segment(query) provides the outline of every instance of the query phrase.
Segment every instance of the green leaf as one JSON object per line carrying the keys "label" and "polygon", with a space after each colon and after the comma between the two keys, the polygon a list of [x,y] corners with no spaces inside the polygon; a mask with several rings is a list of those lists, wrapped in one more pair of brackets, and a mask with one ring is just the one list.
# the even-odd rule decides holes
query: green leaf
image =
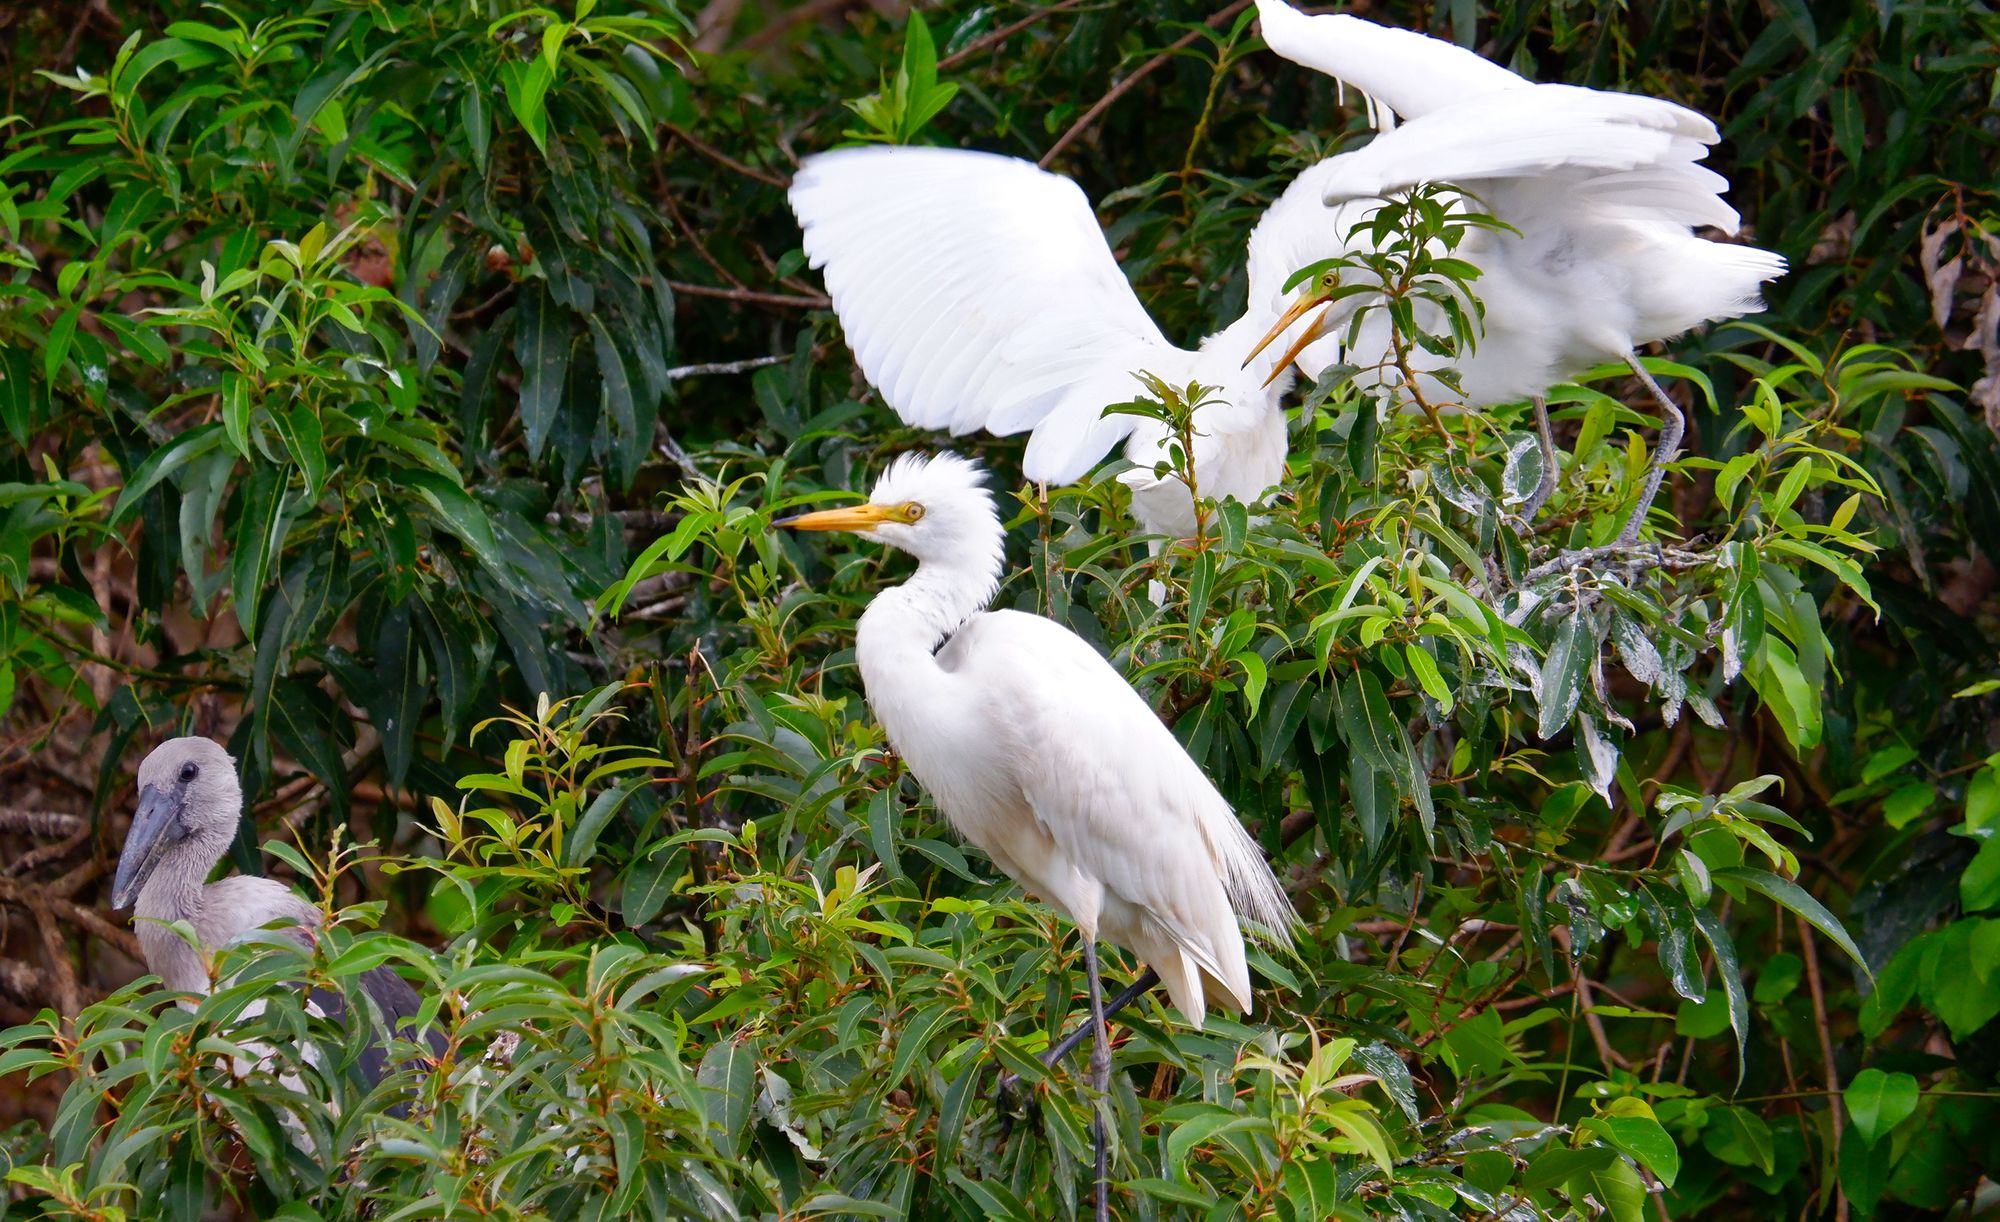
{"label": "green leaf", "polygon": [[1741,1107],[1731,1106],[1710,1111],[1710,1123],[1702,1132],[1702,1143],[1705,1149],[1723,1162],[1739,1167],[1756,1167],[1766,1175],[1772,1174],[1775,1166],[1775,1154],[1769,1127],[1759,1115]]}
{"label": "green leaf", "polygon": [[1960,878],[1960,891],[1962,907],[1968,912],[1979,912],[2000,908],[2000,833],[1984,838],[1977,853]]}
{"label": "green leaf", "polygon": [[1446,716],[1450,715],[1454,706],[1452,694],[1430,653],[1424,647],[1413,641],[1408,644],[1405,651],[1412,671],[1423,690],[1437,702]]}
{"label": "green leaf", "polygon": [[1522,1192],[1535,1192],[1554,1187],[1575,1177],[1600,1171],[1619,1162],[1618,1155],[1613,1149],[1601,1145],[1580,1149],[1554,1145],[1531,1160],[1521,1180]]}
{"label": "green leaf", "polygon": [[1967,831],[1977,833],[1990,829],[2000,834],[2000,769],[1990,764],[1975,773],[1968,784],[1965,811],[1965,826]]}
{"label": "green leaf", "polygon": [[1921,816],[1931,807],[1936,797],[1934,786],[1921,782],[1912,782],[1901,786],[1890,793],[1883,803],[1883,817],[1892,828],[1900,829]]}
{"label": "green leaf", "polygon": [[520,411],[529,458],[539,459],[561,407],[571,353],[570,317],[554,302],[546,286],[539,281],[523,286],[518,309],[513,348],[522,369]]}
{"label": "green leaf", "polygon": [[695,1078],[704,1095],[707,1121],[717,1149],[732,1158],[737,1156],[750,1121],[755,1094],[755,1049],[746,1041],[725,1037],[709,1048],[701,1062]]}
{"label": "green leaf", "polygon": [[673,884],[681,859],[670,845],[658,845],[649,853],[632,861],[626,870],[622,886],[619,912],[629,928],[649,923],[660,911],[673,890]]}
{"label": "green leaf", "polygon": [[1584,680],[1592,654],[1583,615],[1572,612],[1560,621],[1540,669],[1540,700],[1537,733],[1543,739],[1553,738],[1565,727],[1576,710],[1581,698]]}
{"label": "green leaf", "polygon": [[459,485],[434,472],[406,468],[398,474],[405,486],[415,489],[441,523],[470,548],[482,564],[494,571],[504,571],[499,547],[484,509]]}
{"label": "green leaf", "polygon": [[1744,673],[1760,696],[1772,710],[1794,752],[1802,752],[1818,745],[1822,731],[1822,706],[1820,692],[1804,677],[1792,648],[1774,635],[1765,634],[1756,653],[1746,664]]}
{"label": "green leaf", "polygon": [[1565,1191],[1573,1203],[1586,1199],[1596,1202],[1603,1214],[1614,1222],[1643,1222],[1648,1194],[1645,1186],[1631,1167],[1622,1161],[1615,1161],[1606,1167],[1588,1170],[1568,1179],[1564,1185]]}
{"label": "green leaf", "polygon": [[1765,871],[1747,867],[1730,867],[1713,870],[1712,877],[1718,882],[1734,882],[1760,892],[1776,903],[1803,918],[1830,939],[1872,979],[1872,972],[1859,950],[1840,922],[1816,899],[1793,882]]}
{"label": "green leaf", "polygon": [[[1727,1010],[1728,1022],[1736,1037],[1738,1070],[1737,1083],[1740,1087],[1746,1069],[1745,1056],[1749,1023],[1749,1003],[1743,986],[1742,971],[1733,941],[1721,919],[1707,908],[1696,908],[1693,913],[1696,926],[1710,945]],[[1708,1001],[1713,1002],[1715,995],[1711,991]]]}
{"label": "green leaf", "polygon": [[1241,1130],[1268,1130],[1271,1122],[1268,1118],[1238,1114],[1214,1105],[1199,1105],[1208,1109],[1194,1115],[1166,1133],[1165,1160],[1167,1168],[1184,1177],[1188,1176],[1187,1159],[1194,1148],[1230,1132]]}
{"label": "green leaf", "polygon": [[246,375],[232,370],[223,373],[220,394],[223,423],[231,446],[240,457],[252,458],[250,435],[250,380]]}
{"label": "green leaf", "polygon": [[1759,968],[1753,998],[1760,1005],[1772,1005],[1781,1002],[1795,991],[1803,976],[1803,963],[1797,956],[1780,952],[1765,959]]}
{"label": "green leaf", "polygon": [[1603,1139],[1637,1160],[1669,1187],[1673,1186],[1680,1170],[1681,1160],[1677,1145],[1658,1121],[1649,1115],[1608,1115],[1590,1118],[1582,1127],[1599,1134]]}
{"label": "green leaf", "polygon": [[1400,772],[1404,752],[1401,743],[1404,733],[1402,725],[1393,715],[1380,681],[1372,671],[1365,668],[1339,687],[1342,737],[1357,756],[1382,772]]}
{"label": "green leaf", "polygon": [[119,496],[110,517],[110,524],[116,526],[130,515],[148,492],[160,482],[193,459],[219,446],[224,439],[221,426],[215,422],[194,427],[177,435],[164,446],[152,452],[141,464]]}
{"label": "green leaf", "polygon": [[514,61],[501,64],[501,79],[509,107],[540,152],[547,156],[546,130],[547,126],[546,96],[554,79],[554,72],[546,58],[538,57],[525,63]]}
{"label": "green leaf", "polygon": [[916,1013],[903,1026],[886,1084],[887,1089],[899,1086],[919,1060],[925,1059],[930,1042],[951,1019],[955,1002],[936,1002]]}
{"label": "green leaf", "polygon": [[1877,978],[1875,986],[1860,1006],[1858,1020],[1862,1033],[1870,1040],[1877,1039],[1916,994],[1918,989],[1923,952],[1928,939],[1935,935],[1919,935],[1903,945],[1895,954]]}
{"label": "green leaf", "polygon": [[246,636],[255,637],[260,607],[268,589],[271,570],[282,549],[287,520],[286,508],[289,500],[288,470],[258,464],[251,469],[250,477],[239,486],[235,518],[231,533],[231,591],[238,620]]}
{"label": "green leaf", "polygon": [[1872,1067],[1859,1072],[1845,1089],[1843,1096],[1849,1115],[1863,1140],[1872,1146],[1916,1111],[1921,1093],[1915,1077],[1905,1072],[1887,1073]]}

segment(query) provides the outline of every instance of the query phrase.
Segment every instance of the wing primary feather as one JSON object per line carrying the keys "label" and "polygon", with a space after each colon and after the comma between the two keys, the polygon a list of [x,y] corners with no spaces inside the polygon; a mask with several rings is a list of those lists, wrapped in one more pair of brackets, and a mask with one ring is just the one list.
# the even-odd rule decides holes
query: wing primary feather
{"label": "wing primary feather", "polygon": [[960,432],[983,429],[1000,434],[1032,429],[1031,454],[1043,478],[1077,479],[1131,428],[1095,419],[1104,404],[1127,396],[1089,402],[1111,380],[1134,368],[1171,362],[1184,352],[1166,342],[1123,277],[1085,196],[1073,182],[1013,158],[961,150],[896,147],[834,150],[807,158],[789,195],[811,266],[820,269],[856,361],[893,410],[911,424]]}

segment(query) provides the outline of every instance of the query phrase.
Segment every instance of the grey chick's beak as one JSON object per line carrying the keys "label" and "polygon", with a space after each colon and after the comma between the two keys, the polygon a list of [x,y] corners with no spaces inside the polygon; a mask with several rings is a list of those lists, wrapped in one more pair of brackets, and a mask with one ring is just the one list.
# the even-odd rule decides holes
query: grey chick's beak
{"label": "grey chick's beak", "polygon": [[169,850],[186,838],[188,832],[179,816],[184,798],[177,788],[171,793],[149,784],[143,789],[117,865],[112,891],[112,904],[115,909],[129,908],[135,903],[141,889]]}

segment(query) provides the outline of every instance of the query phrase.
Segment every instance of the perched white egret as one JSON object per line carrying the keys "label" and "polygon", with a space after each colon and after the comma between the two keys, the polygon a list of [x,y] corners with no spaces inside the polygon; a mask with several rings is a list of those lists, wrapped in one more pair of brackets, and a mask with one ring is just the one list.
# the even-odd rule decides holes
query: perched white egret
{"label": "perched white egret", "polygon": [[[1652,465],[1619,541],[1634,542],[1685,426],[1679,409],[1638,362],[1635,348],[1716,321],[1763,309],[1759,286],[1786,270],[1782,256],[1753,247],[1708,241],[1692,231],[1703,224],[1734,235],[1741,218],[1722,198],[1726,179],[1697,164],[1721,137],[1707,117],[1662,99],[1555,84],[1535,84],[1452,43],[1345,15],[1305,16],[1280,0],[1257,0],[1263,35],[1272,51],[1360,90],[1384,124],[1390,111],[1408,121],[1356,152],[1328,159],[1304,172],[1288,193],[1309,189],[1332,210],[1320,223],[1343,236],[1372,200],[1428,180],[1462,187],[1512,231],[1479,230],[1452,254],[1481,269],[1475,289],[1484,306],[1484,331],[1474,351],[1456,361],[1467,407],[1533,399],[1545,458],[1543,484],[1523,510],[1530,516],[1553,490],[1555,466],[1543,397],[1549,387],[1601,363],[1625,361],[1666,413]],[[1338,277],[1327,277],[1303,290],[1272,328],[1269,340],[1289,337],[1308,376],[1317,376],[1321,337],[1343,331],[1366,296],[1329,300]],[[1325,306],[1304,332],[1291,330],[1304,313]]]}
{"label": "perched white egret", "polygon": [[[997,588],[1003,562],[1003,527],[978,465],[949,453],[897,458],[880,478],[867,504],[809,513],[774,523],[791,529],[858,531],[916,556],[919,567],[905,583],[877,594],[858,622],[856,652],[867,699],[891,742],[958,832],[987,853],[1008,875],[1072,920],[1079,930],[1091,1002],[1094,1082],[1100,1095],[1108,1089],[1110,1064],[1096,942],[1099,937],[1130,949],[1158,975],[1182,1016],[1199,1029],[1209,1001],[1241,1012],[1252,1002],[1242,923],[1286,946],[1296,916],[1282,888],[1220,794],[1148,705],[1103,657],[1073,632],[1038,614],[984,610]],[[1097,1139],[1098,1213],[1106,1212],[1105,1149],[1100,1117]]]}

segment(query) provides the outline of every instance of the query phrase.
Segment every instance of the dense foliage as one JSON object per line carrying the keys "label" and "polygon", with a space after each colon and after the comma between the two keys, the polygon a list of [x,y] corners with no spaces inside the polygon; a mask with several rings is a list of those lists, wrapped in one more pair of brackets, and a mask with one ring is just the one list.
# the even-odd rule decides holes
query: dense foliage
{"label": "dense foliage", "polygon": [[[1032,1056],[1082,1011],[1074,936],[950,833],[865,712],[851,649],[854,616],[905,564],[864,543],[775,537],[778,513],[863,488],[890,454],[940,441],[901,427],[857,377],[782,202],[797,157],[851,138],[959,144],[1042,158],[1085,183],[1139,292],[1169,335],[1192,340],[1241,311],[1243,236],[1291,174],[1361,132],[1330,84],[1261,50],[1246,5],[946,3],[908,21],[899,6],[584,0],[562,11],[503,0],[209,6],[157,0],[5,15],[7,146],[0,173],[0,983],[4,1217],[580,1217],[1069,1217],[1086,1198],[1090,1102],[1078,1075]],[[1297,957],[1257,956],[1259,1010],[1194,1033],[1152,1001],[1120,1020],[1111,1111],[1121,1217],[1764,1216],[1993,1208],[2000,1153],[2000,597],[1990,547],[2000,536],[2000,19],[1979,5],[1525,2],[1376,7],[1370,15],[1451,35],[1534,77],[1667,95],[1719,117],[1733,201],[1792,266],[1761,319],[1686,338],[1647,363],[1692,410],[1690,439],[1640,549],[1609,547],[1635,496],[1655,408],[1621,367],[1557,394],[1562,488],[1532,524],[1512,513],[1540,475],[1524,408],[1432,421],[1335,371],[1297,397],[1287,491],[1271,506],[1210,505],[1199,536],[1150,556],[1110,480],[1042,491],[1018,480],[1019,442],[962,439],[996,470],[1013,560],[999,602],[1051,615],[1096,643],[1163,714],[1268,850],[1306,920]],[[226,739],[252,802],[233,865],[287,876],[337,919],[313,952],[277,934],[228,951],[211,995],[183,1009],[142,978],[129,932],[102,910],[139,756],[172,731]],[[365,1094],[345,1069],[357,1054],[282,982],[344,988],[389,961],[427,989],[450,1052]],[[1478,280],[1434,250],[1470,221],[1423,192],[1378,214],[1384,253],[1347,269],[1409,299],[1477,297]],[[1184,423],[1203,388],[1134,384],[1139,409]]]}

